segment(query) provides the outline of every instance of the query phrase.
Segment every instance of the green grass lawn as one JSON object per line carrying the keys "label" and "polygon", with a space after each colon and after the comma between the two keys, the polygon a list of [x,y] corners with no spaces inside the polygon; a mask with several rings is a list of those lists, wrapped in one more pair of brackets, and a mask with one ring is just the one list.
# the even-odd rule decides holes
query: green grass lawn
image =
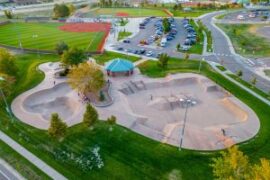
{"label": "green grass lawn", "polygon": [[171,10],[171,11],[175,17],[195,17],[193,18],[197,17],[201,16],[201,15],[215,11],[214,9],[212,10],[213,9],[209,10],[196,10],[196,9],[189,12],[186,12],[182,10],[176,10],[178,11]]}
{"label": "green grass lawn", "polygon": [[[152,16],[163,16],[161,17],[169,16],[161,9],[143,8],[101,8],[97,10],[94,13],[98,15],[117,15],[117,13],[127,13],[129,16],[134,17],[138,17],[143,16],[141,17]],[[92,15],[92,12],[91,13]]]}
{"label": "green grass lawn", "polygon": [[130,32],[124,31],[120,31],[118,34],[118,38],[117,39],[118,41],[124,39],[129,36],[133,34]]}
{"label": "green grass lawn", "polygon": [[[6,133],[39,157],[64,175],[69,179],[103,179],[169,179],[172,175],[178,174],[177,179],[213,179],[211,169],[209,165],[211,158],[217,156],[216,152],[201,153],[199,152],[186,150],[178,151],[178,148],[163,144],[152,140],[142,136],[118,125],[110,125],[105,122],[100,121],[96,123],[93,129],[84,128],[81,124],[69,128],[67,137],[63,141],[59,142],[50,138],[46,132],[33,128],[18,121],[11,123],[2,105],[0,107],[0,129]],[[253,109],[259,117],[261,122],[261,128],[259,134],[252,140],[247,143],[240,144],[240,150],[249,155],[251,162],[257,162],[261,157],[270,158],[270,120],[269,114],[270,108],[259,100],[211,69],[209,65],[202,63],[202,74],[208,77],[225,88]],[[20,55],[16,61],[19,67],[19,78],[13,89],[9,102],[16,96],[39,83],[45,76],[36,70],[36,66],[42,62],[57,60],[57,56],[43,56],[38,60],[36,55]],[[88,172],[83,171],[72,163],[57,159],[53,154],[56,150],[72,153],[75,155],[81,155],[94,146],[100,147],[100,153],[105,165],[102,169],[94,169]],[[163,77],[168,73],[191,72],[198,73],[199,61],[188,61],[170,58],[167,70],[163,70],[156,66],[157,62],[151,61],[145,63],[140,66],[142,73],[151,77]]]}
{"label": "green grass lawn", "polygon": [[269,77],[270,77],[270,69],[265,69],[267,70],[264,70],[265,75]]}
{"label": "green grass lawn", "polygon": [[257,28],[257,25],[242,25],[244,24],[236,25],[231,25],[233,24],[228,25],[222,24],[218,24],[218,25],[230,38],[237,53],[248,56],[254,56],[263,57],[270,56],[270,45],[269,41],[264,38],[257,35],[253,31],[254,28]]}
{"label": "green grass lawn", "polygon": [[93,57],[96,61],[99,64],[103,65],[104,63],[116,58],[123,58],[131,61],[134,62],[140,59],[140,58],[135,56],[122,54],[114,52],[106,51],[102,54],[98,55],[93,55]]}
{"label": "green grass lawn", "polygon": [[64,25],[61,23],[11,23],[6,25],[0,26],[0,44],[18,47],[19,43],[18,39],[20,39],[22,43],[23,48],[35,49],[48,50],[54,50],[57,43],[63,41],[71,47],[76,46],[76,47],[84,49],[88,51],[95,51],[97,50],[102,38],[103,38],[104,34],[103,32],[91,33],[87,33],[67,32],[59,30],[59,26]]}

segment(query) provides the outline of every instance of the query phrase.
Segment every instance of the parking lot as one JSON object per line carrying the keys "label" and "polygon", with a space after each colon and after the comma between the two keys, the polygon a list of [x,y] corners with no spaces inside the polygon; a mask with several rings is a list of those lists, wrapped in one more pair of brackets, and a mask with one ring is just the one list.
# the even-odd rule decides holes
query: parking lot
{"label": "parking lot", "polygon": [[[148,51],[152,53],[147,56],[156,57],[162,53],[173,54],[177,53],[176,48],[177,44],[179,44],[183,45],[188,34],[182,23],[182,19],[175,19],[173,22],[174,26],[172,27],[177,30],[177,32],[172,39],[171,39],[167,41],[166,39],[166,46],[165,44],[163,48],[162,46],[162,41],[166,36],[162,33],[159,35],[156,34],[157,30],[158,31],[156,26],[154,25],[159,23],[157,22],[160,21],[162,25],[162,19],[160,18],[150,18],[150,19],[140,31],[140,32],[133,37],[129,39],[127,43],[121,42],[116,45],[115,46],[116,50],[125,51],[129,53],[132,53],[137,54],[136,50],[137,51],[144,50],[146,51],[143,54],[147,55]],[[154,41],[154,36],[159,36],[158,40]]]}

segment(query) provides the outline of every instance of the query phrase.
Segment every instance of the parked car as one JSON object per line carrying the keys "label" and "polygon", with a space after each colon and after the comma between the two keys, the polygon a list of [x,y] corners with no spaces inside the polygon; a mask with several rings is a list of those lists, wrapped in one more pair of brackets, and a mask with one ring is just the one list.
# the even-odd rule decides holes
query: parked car
{"label": "parked car", "polygon": [[139,54],[143,54],[147,51],[144,49],[140,49],[139,52]]}
{"label": "parked car", "polygon": [[153,52],[152,51],[148,51],[146,54],[146,56],[150,57],[153,56]]}
{"label": "parked car", "polygon": [[188,51],[191,47],[192,46],[182,45],[180,48],[180,50],[184,51]]}
{"label": "parked car", "polygon": [[130,43],[130,39],[126,39],[122,41],[124,42],[122,43]]}
{"label": "parked car", "polygon": [[237,18],[239,20],[244,20],[246,18],[242,15],[238,15]]}

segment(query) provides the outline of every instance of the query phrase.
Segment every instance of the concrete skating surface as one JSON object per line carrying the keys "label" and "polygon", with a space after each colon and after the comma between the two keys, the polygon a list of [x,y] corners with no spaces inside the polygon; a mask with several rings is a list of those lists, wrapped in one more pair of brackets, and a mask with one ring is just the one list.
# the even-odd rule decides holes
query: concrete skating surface
{"label": "concrete skating surface", "polygon": [[[198,150],[216,150],[225,148],[237,143],[245,141],[253,137],[258,133],[260,126],[259,120],[255,113],[247,106],[207,78],[203,76],[189,73],[170,75],[165,78],[153,79],[141,75],[138,69],[136,69],[133,76],[127,77],[108,77],[112,83],[111,94],[115,102],[109,107],[97,108],[101,119],[106,119],[112,115],[117,116],[117,123],[145,136],[158,141],[179,147],[180,139],[183,140],[182,148]],[[70,126],[81,122],[86,105],[82,103],[76,92],[71,89],[66,82],[66,79],[56,79],[54,75],[58,68],[58,64],[52,63],[40,64],[40,69],[45,73],[46,77],[44,81],[36,87],[22,94],[15,99],[12,104],[12,110],[16,117],[28,124],[41,129],[47,129],[49,125],[50,114],[55,112],[59,114],[67,123]],[[193,103],[188,106],[184,136],[181,135],[184,125],[184,119],[187,105],[181,101],[190,99]]]}

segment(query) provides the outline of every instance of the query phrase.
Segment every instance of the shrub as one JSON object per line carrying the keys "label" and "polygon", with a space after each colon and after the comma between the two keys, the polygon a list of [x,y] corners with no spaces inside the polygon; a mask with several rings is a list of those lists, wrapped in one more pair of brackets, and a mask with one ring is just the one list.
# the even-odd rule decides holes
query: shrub
{"label": "shrub", "polygon": [[111,117],[107,119],[107,122],[111,125],[116,124],[117,119],[116,118],[116,117],[112,115]]}
{"label": "shrub", "polygon": [[91,104],[87,104],[85,114],[84,112],[83,122],[87,128],[88,127],[89,127],[93,125],[98,119],[98,114],[96,110],[95,111],[95,107],[94,109]]}

